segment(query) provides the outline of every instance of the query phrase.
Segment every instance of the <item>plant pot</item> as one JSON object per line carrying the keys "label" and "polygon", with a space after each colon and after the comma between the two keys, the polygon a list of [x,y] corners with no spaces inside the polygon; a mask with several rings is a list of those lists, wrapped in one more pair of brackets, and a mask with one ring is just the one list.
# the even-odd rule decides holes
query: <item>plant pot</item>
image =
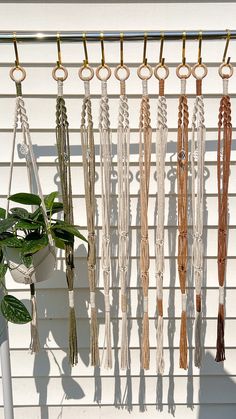
{"label": "plant pot", "polygon": [[27,268],[21,261],[20,256],[20,252],[19,248],[11,248],[9,247],[5,248],[4,252],[10,271],[12,277],[16,282],[21,283],[28,284],[40,282],[49,279],[54,270],[55,266],[56,258],[54,247],[48,245],[44,248],[37,252],[33,256],[33,263],[31,267]]}

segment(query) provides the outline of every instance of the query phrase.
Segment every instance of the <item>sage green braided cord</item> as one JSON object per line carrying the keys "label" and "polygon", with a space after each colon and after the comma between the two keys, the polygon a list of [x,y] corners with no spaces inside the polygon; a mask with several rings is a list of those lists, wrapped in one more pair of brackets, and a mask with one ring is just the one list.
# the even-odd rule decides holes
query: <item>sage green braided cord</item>
{"label": "sage green braided cord", "polygon": [[[56,136],[58,153],[59,169],[60,178],[61,182],[62,198],[64,210],[64,221],[69,224],[73,224],[73,212],[72,195],[71,176],[70,153],[69,135],[68,126],[67,112],[64,98],[59,94],[58,94],[56,106]],[[65,248],[66,272],[66,276],[69,293],[69,358],[72,366],[77,364],[78,360],[77,336],[76,325],[76,319],[74,305],[74,292],[73,288],[74,284],[74,248],[73,244],[67,244]],[[62,82],[58,80],[58,92],[62,87]]]}

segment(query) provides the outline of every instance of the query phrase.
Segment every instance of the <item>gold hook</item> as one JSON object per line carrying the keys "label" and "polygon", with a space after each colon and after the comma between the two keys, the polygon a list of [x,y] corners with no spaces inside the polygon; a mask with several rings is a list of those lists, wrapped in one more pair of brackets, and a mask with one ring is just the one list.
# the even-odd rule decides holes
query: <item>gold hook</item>
{"label": "gold hook", "polygon": [[[222,62],[225,63],[226,61],[226,57],[229,44],[229,43],[231,36],[229,29],[228,31],[226,41],[226,43],[223,55]],[[228,65],[230,61],[230,57],[228,57],[227,62]]]}
{"label": "gold hook", "polygon": [[202,32],[199,32],[198,41],[199,39],[198,50],[198,64],[201,65],[202,63],[201,51],[202,47]]}
{"label": "gold hook", "polygon": [[164,59],[165,60],[162,56],[163,54],[164,38],[164,33],[162,33],[161,36],[160,51],[159,58],[159,62],[163,67],[164,63]]}
{"label": "gold hook", "polygon": [[101,48],[102,56],[101,63],[103,67],[105,65],[105,61],[104,46],[104,34],[102,33],[100,34],[101,42]]}
{"label": "gold hook", "polygon": [[120,33],[120,64],[123,68],[124,63],[123,58],[123,46],[124,34],[122,33]]}
{"label": "gold hook", "polygon": [[186,32],[183,32],[182,39],[182,64],[185,65],[186,63],[185,49],[186,41]]}
{"label": "gold hook", "polygon": [[87,46],[86,41],[86,35],[87,34],[83,33],[83,43],[84,51],[85,59],[83,61],[85,67],[88,66],[89,63],[88,60]]}
{"label": "gold hook", "polygon": [[13,42],[15,53],[15,65],[17,69],[19,66],[19,59],[17,45],[16,32],[14,32],[13,35],[14,35]]}
{"label": "gold hook", "polygon": [[147,33],[145,33],[144,36],[144,40],[143,55],[143,63],[146,67],[147,63],[146,53],[147,41]]}
{"label": "gold hook", "polygon": [[61,58],[61,54],[60,39],[60,35],[61,34],[57,33],[57,49],[58,57],[57,64],[57,68],[60,68],[62,64]]}

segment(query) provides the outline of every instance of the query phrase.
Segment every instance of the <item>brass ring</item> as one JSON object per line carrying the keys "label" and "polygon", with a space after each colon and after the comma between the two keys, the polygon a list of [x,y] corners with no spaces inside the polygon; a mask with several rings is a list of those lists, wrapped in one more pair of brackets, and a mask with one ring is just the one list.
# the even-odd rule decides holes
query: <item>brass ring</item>
{"label": "brass ring", "polygon": [[[160,81],[161,80],[165,80],[169,75],[169,67],[168,69],[167,65],[159,63],[154,69],[154,74],[156,78]],[[161,68],[165,70],[165,75],[162,77],[159,76],[158,71]]]}
{"label": "brass ring", "polygon": [[[129,78],[130,74],[130,70],[129,69],[126,65],[122,64],[124,65],[119,65],[115,68],[114,73],[115,77],[121,82],[121,81],[125,81]],[[124,70],[126,74],[125,75],[122,79],[119,75],[119,71],[121,70]]]}
{"label": "brass ring", "polygon": [[[144,80],[148,80],[152,77],[153,73],[153,71],[152,67],[148,64],[142,64],[138,67],[137,71],[137,75],[138,75],[140,79]],[[147,76],[143,76],[141,73],[144,68],[149,70],[149,74]]]}
{"label": "brass ring", "polygon": [[[96,74],[97,78],[101,81],[107,81],[111,76],[111,70],[109,66],[105,64],[101,65],[96,69]],[[100,75],[100,71],[103,69],[106,69],[107,73],[107,75],[103,77]]]}
{"label": "brass ring", "polygon": [[[90,81],[94,76],[94,72],[93,68],[88,65],[84,65],[79,68],[78,73],[79,76],[82,81]],[[83,71],[85,70],[87,70],[91,73],[87,76],[83,76]]]}
{"label": "brass ring", "polygon": [[[230,78],[233,74],[233,66],[229,63],[222,63],[219,68],[218,71],[218,72],[222,79],[226,79]],[[224,68],[228,68],[229,70],[229,74],[225,73],[224,75],[223,70]]]}
{"label": "brass ring", "polygon": [[[196,78],[194,79],[201,80],[208,74],[208,70],[205,64],[201,63],[201,64],[199,63],[195,64],[192,68],[192,75]],[[203,75],[201,76],[197,76],[196,71],[198,68],[202,68],[203,70]]]}
{"label": "brass ring", "polygon": [[[190,77],[191,73],[191,69],[190,65],[185,63],[186,64],[181,63],[176,69],[176,75],[181,79],[186,79]],[[187,69],[187,74],[182,74],[181,76],[180,71],[180,70],[184,68]]]}
{"label": "brass ring", "polygon": [[[59,65],[59,66],[54,67],[52,71],[52,77],[55,79],[53,80],[60,81],[65,81],[67,79],[68,75],[68,71],[63,65]],[[60,77],[56,76],[56,74],[58,70],[62,70],[62,71],[64,74],[65,75]]]}
{"label": "brass ring", "polygon": [[[26,77],[26,72],[24,68],[18,65],[19,66],[16,66],[10,69],[10,73],[9,73],[12,80],[17,83],[17,82],[19,83],[23,81]],[[21,77],[17,79],[15,78],[14,74],[17,70],[21,72]]]}

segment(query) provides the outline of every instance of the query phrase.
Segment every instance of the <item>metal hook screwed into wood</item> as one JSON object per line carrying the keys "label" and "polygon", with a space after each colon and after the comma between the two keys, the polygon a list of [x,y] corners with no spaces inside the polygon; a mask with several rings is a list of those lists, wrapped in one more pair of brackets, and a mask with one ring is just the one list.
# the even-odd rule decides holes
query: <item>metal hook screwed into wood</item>
{"label": "metal hook screwed into wood", "polygon": [[[57,81],[64,81],[66,80],[68,76],[68,72],[66,68],[62,65],[61,52],[60,39],[60,35],[61,34],[57,33],[57,52],[58,58],[56,62],[56,66],[53,68],[52,73],[52,77]],[[63,73],[63,75],[59,76],[56,75],[58,70],[62,71]]]}
{"label": "metal hook screwed into wood", "polygon": [[[19,90],[20,83],[26,78],[26,72],[24,68],[20,66],[17,45],[16,33],[14,31],[13,36],[13,42],[15,54],[15,66],[10,69],[10,73],[9,73],[11,78],[16,84],[19,91],[19,94],[21,94],[21,89]],[[15,77],[15,73],[18,73],[18,76],[20,71],[21,75],[17,78]]]}

